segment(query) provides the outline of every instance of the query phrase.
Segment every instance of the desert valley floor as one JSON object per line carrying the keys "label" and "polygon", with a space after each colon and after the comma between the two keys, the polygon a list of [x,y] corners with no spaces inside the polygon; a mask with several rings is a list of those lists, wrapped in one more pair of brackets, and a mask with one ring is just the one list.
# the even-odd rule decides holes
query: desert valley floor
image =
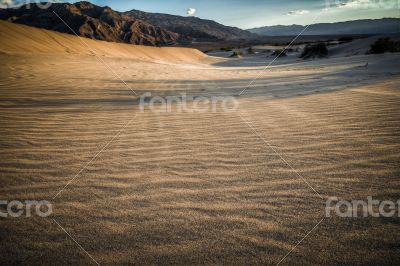
{"label": "desert valley floor", "polygon": [[[314,264],[400,264],[400,218],[355,218],[325,217],[325,202],[328,197],[350,200],[371,197],[397,201],[400,197],[399,165],[400,157],[400,54],[374,55],[361,55],[306,61],[277,62],[264,71],[264,67],[269,61],[264,58],[249,60],[208,57],[191,49],[169,48],[148,48],[144,52],[132,50],[132,57],[118,45],[87,40],[88,47],[72,36],[31,29],[1,22],[0,111],[0,194],[2,199],[33,199],[48,200],[54,205],[51,217],[0,219],[0,231],[2,264],[18,263],[63,265],[73,263],[88,264],[239,264],[295,265]],[[147,92],[163,96],[185,94],[197,96],[234,95],[240,105],[235,112],[179,112],[157,113],[138,110],[139,96]],[[89,257],[62,229],[61,225],[90,255]],[[242,95],[237,95],[258,75],[258,79]],[[44,43],[28,41],[35,38],[42,38]]]}

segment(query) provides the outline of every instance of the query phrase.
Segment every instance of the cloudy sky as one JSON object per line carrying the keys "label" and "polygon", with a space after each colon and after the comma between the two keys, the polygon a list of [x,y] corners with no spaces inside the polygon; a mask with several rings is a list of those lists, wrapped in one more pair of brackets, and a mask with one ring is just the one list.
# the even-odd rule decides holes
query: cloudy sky
{"label": "cloudy sky", "polygon": [[[301,1],[289,0],[92,0],[91,2],[102,6],[107,5],[119,11],[126,11],[132,9],[137,9],[150,12],[166,13],[185,16],[189,14],[202,18],[211,19],[226,25],[239,27],[244,29],[254,27],[279,24],[286,25],[297,24],[306,25],[310,23],[331,22],[370,18],[395,17],[400,17],[400,0],[305,0]],[[0,0],[10,2],[14,0]]]}

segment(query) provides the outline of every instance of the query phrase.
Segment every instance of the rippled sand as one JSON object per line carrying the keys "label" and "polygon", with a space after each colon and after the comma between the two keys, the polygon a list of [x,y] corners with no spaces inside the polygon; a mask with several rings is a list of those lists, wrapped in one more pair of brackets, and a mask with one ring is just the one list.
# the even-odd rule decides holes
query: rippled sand
{"label": "rippled sand", "polygon": [[[282,265],[303,264],[399,264],[400,218],[325,218],[325,202],[328,197],[366,200],[367,196],[382,200],[400,200],[399,164],[400,136],[400,82],[399,55],[367,56],[331,59],[280,65],[262,72],[262,67],[245,67],[217,66],[202,62],[180,64],[129,59],[105,58],[105,62],[126,82],[127,86],[93,56],[73,55],[2,54],[0,58],[0,165],[1,199],[45,199],[53,203],[53,214],[47,218],[14,218],[0,219],[1,264],[91,264],[95,263],[52,219],[56,220],[99,264],[260,264],[275,265],[283,259]],[[238,98],[240,108],[235,112],[212,112],[200,113],[178,112],[165,113],[141,112],[138,107],[139,98],[144,92],[165,96],[185,93],[196,96],[236,95],[261,73],[261,78]],[[370,67],[362,68],[367,60]]]}

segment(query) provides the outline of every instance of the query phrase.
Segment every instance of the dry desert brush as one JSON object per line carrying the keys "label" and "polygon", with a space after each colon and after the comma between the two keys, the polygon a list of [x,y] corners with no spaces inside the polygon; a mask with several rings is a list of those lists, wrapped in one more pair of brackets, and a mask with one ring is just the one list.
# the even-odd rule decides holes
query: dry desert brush
{"label": "dry desert brush", "polygon": [[277,49],[270,55],[272,56],[281,57],[285,57],[287,56],[286,51],[287,50],[281,49]]}
{"label": "dry desert brush", "polygon": [[311,44],[307,44],[304,49],[300,56],[300,58],[306,59],[313,58],[322,58],[328,56],[328,51],[327,47],[325,43],[321,42],[322,43]]}
{"label": "dry desert brush", "polygon": [[370,49],[369,53],[374,54],[380,54],[388,52],[394,53],[392,52],[400,52],[400,43],[392,40],[388,37],[384,38],[380,38],[372,44]]}

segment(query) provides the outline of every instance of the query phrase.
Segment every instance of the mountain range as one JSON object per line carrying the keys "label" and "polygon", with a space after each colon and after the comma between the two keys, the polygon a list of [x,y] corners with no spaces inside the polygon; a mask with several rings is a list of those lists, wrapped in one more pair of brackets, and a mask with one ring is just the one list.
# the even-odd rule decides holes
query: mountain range
{"label": "mountain range", "polygon": [[[302,35],[341,35],[364,34],[383,34],[400,32],[400,18],[384,18],[382,19],[368,19],[351,21],[332,23],[322,23],[310,25]],[[258,35],[269,36],[295,36],[303,30],[305,26],[299,25],[278,25],[274,26],[269,26],[249,29],[247,30]]]}
{"label": "mountain range", "polygon": [[0,19],[8,21],[65,33],[73,34],[71,29],[78,35],[89,38],[113,42],[121,42],[135,44],[154,45],[180,42],[182,37],[178,34],[150,24],[144,21],[134,18],[126,16],[107,7],[100,7],[87,2],[79,2],[74,4],[64,3],[58,4],[54,3],[47,9],[42,9],[35,5],[26,5],[18,8],[0,9]]}
{"label": "mountain range", "polygon": [[149,45],[158,45],[162,46],[167,45],[186,44],[195,41],[214,41],[255,38],[255,35],[247,31],[232,27],[225,26],[214,21],[201,19],[196,17],[183,17],[164,14],[148,13],[136,10],[132,10],[127,12],[118,12],[113,10],[109,7],[101,7],[85,1],[72,4],[68,3],[54,3],[47,9],[42,9],[34,5],[26,5],[18,8],[0,9],[0,19],[8,21],[65,33],[73,34],[72,30],[77,34],[84,37],[105,41]]}
{"label": "mountain range", "polygon": [[[282,26],[284,25],[269,26],[244,30],[234,27],[225,26],[212,20],[201,19],[197,17],[187,17],[157,13],[150,13],[137,10],[132,10],[125,12],[118,12],[106,6],[101,7],[85,1],[73,3],[54,3],[47,9],[40,8],[36,5],[24,5],[17,8],[0,9],[0,19],[8,21],[65,33],[74,34],[88,38],[113,42],[158,46],[188,45],[192,43],[216,42],[232,42],[243,43],[254,42],[256,39],[266,41],[268,37],[263,38],[260,36],[293,36],[299,34],[305,27],[298,25]],[[302,35],[320,35],[373,34],[394,33],[400,31],[400,19],[396,18],[372,19],[332,23],[323,23],[310,25]]]}
{"label": "mountain range", "polygon": [[155,13],[150,13],[137,10],[133,10],[123,13],[126,15],[137,18],[150,23],[153,25],[164,28],[170,31],[175,32],[186,38],[191,38],[197,41],[208,41],[212,40],[216,41],[220,40],[247,39],[256,38],[256,35],[244,30],[234,27],[225,26],[214,21],[210,20],[201,19],[197,17],[183,17],[174,15]]}

